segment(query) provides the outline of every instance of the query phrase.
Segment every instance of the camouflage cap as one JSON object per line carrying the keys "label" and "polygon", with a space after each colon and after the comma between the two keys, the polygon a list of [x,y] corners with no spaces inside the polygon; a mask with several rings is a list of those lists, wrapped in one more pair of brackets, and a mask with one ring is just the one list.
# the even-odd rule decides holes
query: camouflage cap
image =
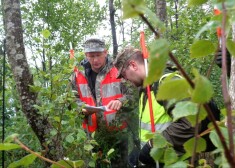
{"label": "camouflage cap", "polygon": [[83,46],[84,46],[84,50],[85,54],[87,52],[103,52],[105,49],[105,44],[104,40],[103,40],[100,38],[94,37],[90,37],[92,38],[88,38],[85,42]]}
{"label": "camouflage cap", "polygon": [[135,48],[131,46],[127,47],[118,54],[114,62],[115,67],[118,69],[118,73],[117,78],[121,78],[121,74],[123,69],[124,68],[126,67],[128,62],[133,55],[137,53],[143,53],[140,50]]}

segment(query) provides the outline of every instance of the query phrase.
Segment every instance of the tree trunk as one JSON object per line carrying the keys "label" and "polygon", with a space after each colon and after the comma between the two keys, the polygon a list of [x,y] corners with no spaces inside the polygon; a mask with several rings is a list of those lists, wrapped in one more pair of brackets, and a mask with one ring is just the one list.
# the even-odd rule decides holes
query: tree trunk
{"label": "tree trunk", "polygon": [[[177,31],[178,31],[178,0],[173,1],[175,2],[175,22]],[[177,33],[177,34],[178,34],[179,33]]]}
{"label": "tree trunk", "polygon": [[117,54],[118,48],[116,34],[116,28],[115,21],[114,17],[115,13],[114,5],[113,4],[114,0],[109,0],[109,4],[110,20],[112,34],[113,48],[113,57],[115,58]]}
{"label": "tree trunk", "polygon": [[14,79],[16,83],[16,87],[19,95],[20,103],[21,101],[22,110],[26,117],[29,124],[33,130],[40,142],[42,148],[49,148],[48,152],[45,156],[53,160],[59,160],[63,155],[62,149],[60,143],[55,140],[46,147],[47,140],[46,137],[50,132],[51,126],[47,119],[38,113],[38,110],[34,108],[37,98],[37,94],[30,91],[30,85],[33,85],[33,77],[30,72],[26,57],[24,45],[23,40],[23,33],[21,17],[20,4],[20,0],[4,0],[3,3],[4,21],[4,25],[6,36],[6,50],[10,66],[13,73]]}
{"label": "tree trunk", "polygon": [[158,17],[159,17],[161,21],[165,23],[167,26],[167,14],[166,5],[166,1],[164,0],[156,0],[155,7],[156,9],[156,13]]}
{"label": "tree trunk", "polygon": [[[232,108],[234,111],[235,109],[235,56],[231,56],[231,68],[230,79],[229,92],[231,100]],[[233,41],[235,41],[235,23],[233,26]]]}

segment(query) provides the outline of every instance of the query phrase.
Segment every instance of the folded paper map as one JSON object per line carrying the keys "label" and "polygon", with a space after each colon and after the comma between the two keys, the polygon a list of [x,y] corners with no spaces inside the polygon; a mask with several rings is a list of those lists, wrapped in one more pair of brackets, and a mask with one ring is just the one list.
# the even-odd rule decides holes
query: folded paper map
{"label": "folded paper map", "polygon": [[95,107],[97,106],[91,106],[87,105],[83,107],[85,109],[90,112],[98,112],[111,111],[105,106],[101,106]]}

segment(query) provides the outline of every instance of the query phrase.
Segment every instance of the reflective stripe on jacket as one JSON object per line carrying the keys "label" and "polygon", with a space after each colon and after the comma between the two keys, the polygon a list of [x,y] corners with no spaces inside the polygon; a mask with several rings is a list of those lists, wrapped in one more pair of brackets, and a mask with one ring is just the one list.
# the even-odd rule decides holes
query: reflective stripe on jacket
{"label": "reflective stripe on jacket", "polygon": [[[159,104],[156,99],[154,93],[154,91],[151,91],[152,100],[152,104],[154,116],[155,130],[158,131],[162,132],[164,130],[170,125],[172,120],[170,116],[166,113],[164,107]],[[151,133],[151,124],[148,98],[147,101],[146,101],[144,110],[143,111],[144,92],[140,95],[139,108],[140,128],[140,132],[139,130],[140,135],[140,139],[142,143],[147,141],[148,139],[144,136],[148,133]]]}
{"label": "reflective stripe on jacket", "polygon": [[[109,71],[104,77],[105,78],[101,81],[100,88],[101,97],[103,106],[107,105],[111,100],[114,100],[123,97],[120,86],[121,81],[120,79],[116,79],[117,73],[117,69],[113,67]],[[96,104],[91,92],[88,82],[84,74],[78,70],[75,70],[76,78],[76,84],[78,88],[78,92],[80,96],[81,101],[91,106],[96,106]],[[90,132],[94,132],[97,128],[97,117],[95,113],[86,118],[83,122],[83,128],[88,130]],[[109,111],[105,111],[104,114],[104,121],[105,119],[107,125],[115,119],[117,111],[113,110]],[[122,129],[126,127],[126,123],[123,123],[120,129]]]}

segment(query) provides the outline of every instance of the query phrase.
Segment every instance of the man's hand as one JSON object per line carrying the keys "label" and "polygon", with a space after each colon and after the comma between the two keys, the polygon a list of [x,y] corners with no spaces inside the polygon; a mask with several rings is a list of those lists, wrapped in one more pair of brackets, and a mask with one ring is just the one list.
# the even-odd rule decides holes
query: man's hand
{"label": "man's hand", "polygon": [[86,116],[88,116],[96,112],[94,111],[89,111],[83,108],[82,111],[82,113]]}
{"label": "man's hand", "polygon": [[111,110],[120,110],[120,109],[122,106],[122,102],[119,100],[113,100],[111,101],[110,101],[106,107]]}

